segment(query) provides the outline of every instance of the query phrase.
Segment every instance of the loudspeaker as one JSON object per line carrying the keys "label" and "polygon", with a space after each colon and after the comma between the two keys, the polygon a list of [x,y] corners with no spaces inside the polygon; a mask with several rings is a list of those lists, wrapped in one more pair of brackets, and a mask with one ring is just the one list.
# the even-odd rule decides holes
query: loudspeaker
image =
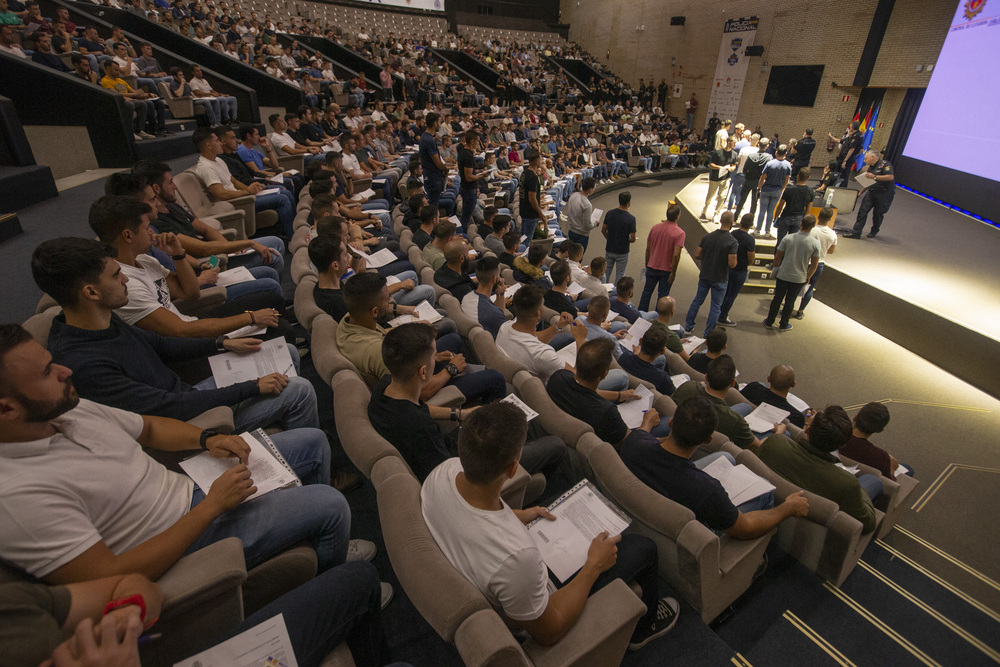
{"label": "loudspeaker", "polygon": [[675,16],[670,19],[670,25],[677,25],[681,26],[685,25],[686,17],[682,16]]}
{"label": "loudspeaker", "polygon": [[745,56],[762,56],[764,51],[764,47],[760,45],[755,45],[746,47],[745,52]]}

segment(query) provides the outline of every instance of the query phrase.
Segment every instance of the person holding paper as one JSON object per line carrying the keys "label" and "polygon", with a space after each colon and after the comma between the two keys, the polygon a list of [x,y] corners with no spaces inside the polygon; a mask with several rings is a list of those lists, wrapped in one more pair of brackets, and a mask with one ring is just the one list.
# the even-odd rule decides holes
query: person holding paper
{"label": "person holding paper", "polygon": [[674,315],[676,308],[676,300],[672,296],[667,296],[659,299],[656,303],[656,308],[657,318],[651,322],[651,328],[658,328],[663,330],[666,334],[667,338],[667,342],[666,346],[669,351],[680,356],[683,360],[688,361],[689,357],[688,353],[684,350],[684,343],[689,341],[687,338],[682,339],[670,325],[670,321]]}
{"label": "person holding paper", "polygon": [[757,452],[759,459],[772,470],[794,484],[836,502],[842,511],[861,522],[864,535],[877,529],[877,517],[873,502],[884,490],[879,476],[866,474],[856,478],[837,466],[840,460],[834,453],[848,442],[852,434],[851,419],[842,407],[833,405],[817,412],[800,437],[795,440],[778,433],[767,438]]}
{"label": "person holding paper", "polygon": [[530,240],[524,239],[528,244],[526,256],[517,255],[513,261],[513,276],[516,281],[525,285],[529,284],[539,286],[546,290],[552,288],[552,282],[546,275],[544,265],[546,258],[546,251],[544,245],[531,245]]}
{"label": "person holding paper", "polygon": [[[715,408],[718,416],[717,430],[741,448],[756,451],[762,443],[754,434],[744,418],[753,411],[753,406],[746,403],[740,403],[730,407],[726,400],[727,392],[735,385],[736,375],[735,363],[729,355],[723,354],[708,364],[704,383],[694,380],[690,380],[679,386],[671,398],[678,404],[690,398],[699,396],[709,399]],[[776,424],[774,432],[780,434],[784,433],[786,428],[784,424]]]}
{"label": "person holding paper", "polygon": [[635,280],[627,275],[617,281],[616,286],[616,294],[610,302],[610,308],[618,315],[625,318],[630,324],[634,324],[636,320],[640,318],[650,321],[657,319],[657,313],[641,311],[631,304],[630,300],[634,292]]}
{"label": "person holding paper", "polygon": [[[80,399],[75,389],[70,368],[61,365],[18,324],[0,326],[0,412],[3,416],[0,453],[6,482],[0,491],[0,558],[51,584],[64,584],[131,572],[156,580],[182,556],[230,536],[241,538],[248,569],[259,565],[298,542],[307,541],[316,548],[320,572],[345,562],[349,551],[350,509],[343,495],[330,485],[330,448],[325,435],[317,428],[288,430],[270,437],[303,485],[269,493],[244,503],[256,490],[247,465],[249,446],[239,435],[224,435],[173,419],[133,413]],[[172,452],[207,450],[214,458],[232,458],[235,465],[223,472],[207,490],[198,488],[188,476],[172,472],[143,452],[143,448]]]}
{"label": "person holding paper", "polygon": [[860,239],[867,221],[868,212],[872,212],[872,228],[867,237],[874,238],[879,233],[884,216],[891,206],[895,192],[894,175],[892,164],[875,151],[870,151],[865,154],[864,162],[867,168],[860,176],[867,176],[866,180],[868,184],[861,192],[861,199],[855,224],[852,231],[844,235],[847,238]]}
{"label": "person holding paper", "polygon": [[[585,342],[578,350],[575,371],[566,370],[558,371],[550,378],[546,388],[549,395],[557,406],[571,416],[591,425],[598,437],[615,446],[626,438],[631,431],[622,418],[616,404],[639,399],[636,392],[628,388],[628,375],[617,368],[618,376],[624,380],[620,390],[603,389],[611,373],[612,348],[618,345],[607,339],[598,339]],[[644,430],[659,438],[669,434],[669,427],[665,422],[661,423],[660,416],[654,408],[644,414],[638,430]]]}
{"label": "person holding paper", "polygon": [[882,476],[894,481],[897,474],[913,474],[909,466],[902,467],[894,456],[870,442],[871,435],[883,432],[890,419],[889,411],[885,403],[871,402],[862,407],[854,419],[851,439],[838,450],[844,456],[879,470]]}
{"label": "person holding paper", "polygon": [[590,299],[575,300],[574,296],[569,291],[573,280],[569,263],[565,260],[557,260],[550,265],[550,275],[553,286],[544,295],[544,306],[558,313],[568,313],[575,320],[579,314],[578,308],[586,308]]}
{"label": "person holding paper", "polygon": [[463,313],[471,319],[480,323],[495,339],[502,325],[507,322],[507,308],[513,300],[506,296],[506,286],[500,275],[500,264],[499,259],[487,255],[479,259],[476,263],[476,273],[478,284],[475,291],[469,292],[461,301]]}
{"label": "person holding paper", "polygon": [[733,504],[723,485],[704,470],[718,458],[724,457],[734,466],[736,461],[726,452],[718,452],[690,461],[700,446],[710,442],[718,422],[716,411],[709,399],[694,397],[679,403],[670,421],[670,435],[658,440],[643,431],[636,431],[621,444],[620,453],[623,462],[639,480],[662,495],[693,511],[696,519],[718,533],[724,533],[736,539],[751,540],[765,535],[788,517],[804,517],[808,511],[808,501],[801,490],[791,495],[775,508],[773,489],[737,506]]}
{"label": "person holding paper", "polygon": [[705,344],[705,351],[690,355],[687,361],[690,367],[700,373],[706,373],[710,363],[721,356],[727,348],[728,336],[727,330],[723,327],[717,327],[706,335]]}
{"label": "person holding paper", "polygon": [[277,189],[278,193],[290,201],[293,207],[298,203],[289,178],[289,187],[286,187],[284,178],[279,177],[272,181],[270,177],[260,178],[247,166],[242,157],[238,154],[238,150],[241,146],[239,138],[233,128],[228,126],[220,126],[215,128],[215,132],[221,142],[223,150],[218,157],[227,167],[231,175],[238,181],[248,186],[254,183],[258,183],[270,190]]}
{"label": "person holding paper", "polygon": [[446,245],[444,249],[445,263],[436,270],[433,277],[433,282],[439,286],[447,290],[461,303],[465,296],[475,291],[477,287],[476,278],[470,277],[468,270],[470,248],[465,238],[459,237],[454,237]]}
{"label": "person holding paper", "polygon": [[581,189],[573,193],[564,209],[566,213],[568,225],[568,236],[570,240],[581,245],[585,251],[589,243],[590,233],[599,225],[599,221],[592,220],[594,208],[590,200],[598,181],[592,177],[587,177],[582,182]]}
{"label": "person holding paper", "polygon": [[[385,279],[376,273],[361,273],[343,284],[343,297],[349,313],[340,323],[337,330],[337,344],[342,354],[351,361],[365,380],[372,386],[389,372],[384,363],[381,350],[386,330],[377,323],[379,317],[389,312],[389,297]],[[436,367],[434,377],[422,391],[422,399],[427,400],[446,385],[452,385],[459,389],[468,403],[487,402],[503,397],[507,392],[505,380],[499,372],[491,369],[467,372],[461,337],[456,332],[439,337],[437,341]]]}
{"label": "person holding paper", "polygon": [[470,129],[464,134],[463,143],[458,150],[457,167],[460,179],[460,188],[459,192],[462,200],[462,211],[461,222],[463,229],[467,229],[473,217],[473,213],[478,205],[479,182],[489,174],[485,171],[475,173],[475,154],[480,150],[480,137],[478,131]]}
{"label": "person holding paper", "polygon": [[778,365],[773,368],[767,377],[768,387],[758,382],[748,383],[740,392],[747,400],[756,405],[766,403],[779,408],[789,413],[788,421],[801,429],[805,427],[806,415],[792,404],[787,397],[791,389],[796,386],[794,369],[788,365]]}
{"label": "person holding paper", "polygon": [[656,361],[661,360],[662,365],[665,361],[665,356],[667,338],[662,328],[651,328],[647,330],[633,350],[624,350],[618,360],[619,365],[630,375],[653,384],[654,388],[663,395],[669,396],[674,393],[675,387],[670,375],[664,370],[664,366],[658,366]]}
{"label": "person holding paper", "polygon": [[[629,328],[626,322],[610,322],[610,299],[606,296],[600,295],[591,299],[588,304],[586,314],[576,320],[587,328],[587,340],[605,338],[616,342],[624,338],[628,333]],[[621,354],[621,349],[616,347],[614,354],[616,360]]]}
{"label": "person holding paper", "polygon": [[[458,409],[429,405],[420,399],[424,386],[432,379],[437,351],[433,329],[424,323],[409,323],[391,330],[383,340],[382,355],[390,374],[380,380],[373,391],[368,410],[369,419],[380,435],[397,448],[420,481],[424,480],[435,467],[457,452],[459,428],[443,435],[436,420],[452,420],[461,423],[481,407]],[[544,474],[546,481],[545,494],[551,496],[564,492],[577,482],[579,475],[574,473],[566,445],[558,437],[546,436],[526,443],[520,462],[527,472]]]}
{"label": "person holding paper", "polygon": [[[285,188],[297,196],[300,192],[304,184],[303,174],[299,173],[295,170],[282,170],[275,151],[266,137],[261,136],[257,127],[250,123],[241,123],[237,129],[237,133],[240,143],[235,152],[243,162],[247,169],[257,177],[270,180],[279,179]],[[265,158],[268,162],[269,168],[265,168]],[[257,146],[264,152],[258,151]]]}
{"label": "person holding paper", "polygon": [[32,273],[37,285],[56,300],[64,311],[53,321],[47,345],[57,361],[74,369],[78,389],[83,396],[117,408],[184,420],[191,419],[216,406],[233,406],[236,428],[249,429],[279,423],[285,428],[318,427],[318,409],[312,384],[300,377],[289,378],[281,371],[260,378],[217,389],[212,377],[191,387],[163,362],[176,363],[229,351],[244,354],[256,352],[262,343],[256,338],[168,338],[127,324],[113,312],[128,301],[127,278],[119,264],[110,258],[105,244],[85,239],[55,239],[41,243],[32,256]]}
{"label": "person holding paper", "polygon": [[584,565],[569,582],[550,596],[545,562],[526,527],[534,518],[555,519],[541,506],[513,511],[500,497],[504,483],[516,474],[528,425],[520,409],[504,402],[482,407],[467,419],[459,436],[459,457],[446,460],[429,475],[421,490],[422,511],[427,527],[447,559],[482,593],[488,602],[543,645],[554,645],[573,627],[591,594],[616,579],[639,584],[647,611],[637,624],[628,648],[638,649],[673,629],[680,609],[676,599],[661,596],[657,572],[658,554],[652,540],[635,534],[610,536],[604,531],[592,541]]}

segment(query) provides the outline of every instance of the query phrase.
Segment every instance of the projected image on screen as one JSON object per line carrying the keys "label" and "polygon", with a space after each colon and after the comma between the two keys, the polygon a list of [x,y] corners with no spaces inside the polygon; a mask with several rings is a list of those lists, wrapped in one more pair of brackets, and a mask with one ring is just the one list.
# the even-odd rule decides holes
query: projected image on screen
{"label": "projected image on screen", "polygon": [[960,0],[954,18],[903,152],[904,156],[1000,182],[1000,142],[995,129],[995,117],[1000,104],[1000,68],[996,59],[997,47],[1000,42],[1000,2],[981,0]]}

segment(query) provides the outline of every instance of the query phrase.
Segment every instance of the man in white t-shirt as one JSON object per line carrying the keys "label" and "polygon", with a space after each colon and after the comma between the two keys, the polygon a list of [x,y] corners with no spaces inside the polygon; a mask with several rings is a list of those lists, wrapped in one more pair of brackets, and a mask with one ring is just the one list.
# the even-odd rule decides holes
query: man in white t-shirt
{"label": "man in white t-shirt", "polygon": [[550,343],[560,330],[568,327],[573,339],[569,344],[579,348],[586,340],[587,331],[585,326],[574,321],[570,313],[562,313],[557,326],[550,326],[541,331],[536,331],[538,324],[541,320],[544,300],[544,290],[538,285],[523,285],[513,296],[513,308],[517,315],[515,320],[504,323],[500,328],[496,338],[497,347],[514,361],[525,366],[529,372],[538,377],[544,382],[556,371],[564,369],[573,370],[573,365],[565,361]]}
{"label": "man in white t-shirt", "polygon": [[834,212],[832,208],[827,207],[822,209],[817,217],[817,224],[809,234],[819,242],[820,248],[819,262],[816,270],[810,279],[800,301],[798,310],[794,314],[795,319],[803,319],[805,309],[812,298],[816,284],[824,270],[826,256],[835,252],[837,247],[837,236],[833,229]]}
{"label": "man in white t-shirt", "polygon": [[541,507],[513,511],[499,496],[505,482],[515,475],[528,429],[523,411],[511,404],[499,402],[481,407],[465,419],[459,437],[459,457],[447,460],[432,471],[421,488],[422,513],[431,535],[449,562],[471,582],[498,611],[529,633],[539,644],[554,645],[572,628],[591,594],[617,578],[639,584],[648,611],[639,621],[628,647],[635,650],[670,631],[677,620],[679,606],[673,598],[659,598],[656,546],[649,538],[633,534],[610,536],[605,532],[593,539],[585,563],[570,582],[550,595],[546,565],[525,526],[538,517],[554,521],[554,517]]}
{"label": "man in white t-shirt", "polygon": [[237,109],[237,101],[235,97],[226,95],[213,89],[211,85],[204,77],[201,68],[197,65],[193,65],[191,69],[191,77],[188,83],[191,89],[200,96],[216,98],[219,102],[220,106],[219,111],[222,123],[238,120]]}
{"label": "man in white t-shirt", "polygon": [[[223,435],[169,418],[144,416],[81,400],[73,387],[70,369],[53,363],[51,355],[18,324],[0,325],[0,412],[5,416],[0,436],[0,472],[6,482],[0,488],[0,558],[54,585],[86,581],[130,571],[156,580],[182,556],[227,537],[241,538],[248,567],[254,567],[299,541],[308,541],[316,548],[321,572],[347,559],[351,512],[344,497],[330,486],[329,445],[319,429],[290,430],[270,437],[304,485],[260,496],[251,503],[242,503],[257,491],[247,465],[250,447],[242,437]],[[142,447],[170,452],[207,450],[215,458],[233,458],[233,464],[206,491],[184,476],[169,471],[144,453]]]}
{"label": "man in white t-shirt", "polygon": [[324,160],[325,156],[318,147],[299,144],[288,133],[288,121],[280,114],[272,114],[268,121],[274,131],[267,137],[270,143],[279,155],[303,155],[306,164],[318,160]]}

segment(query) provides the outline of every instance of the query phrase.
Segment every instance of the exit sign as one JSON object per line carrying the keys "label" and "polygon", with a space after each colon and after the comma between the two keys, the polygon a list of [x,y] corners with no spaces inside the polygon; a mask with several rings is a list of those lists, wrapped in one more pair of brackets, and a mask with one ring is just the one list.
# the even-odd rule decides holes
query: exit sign
{"label": "exit sign", "polygon": [[842,102],[848,102],[850,99],[850,95],[846,95],[846,94],[842,96]]}

